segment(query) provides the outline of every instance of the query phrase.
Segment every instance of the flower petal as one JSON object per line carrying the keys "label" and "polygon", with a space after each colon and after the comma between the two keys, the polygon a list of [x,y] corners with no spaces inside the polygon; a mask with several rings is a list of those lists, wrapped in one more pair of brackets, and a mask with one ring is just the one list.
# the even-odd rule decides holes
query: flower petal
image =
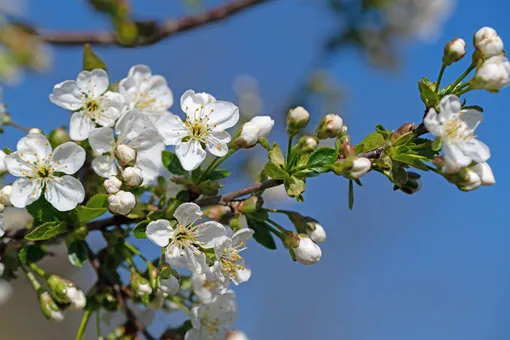
{"label": "flower petal", "polygon": [[215,101],[205,106],[204,111],[209,117],[209,125],[213,125],[213,131],[222,131],[229,128],[233,126],[238,122],[239,118],[239,108],[232,103],[223,101]]}
{"label": "flower petal", "polygon": [[81,91],[82,92],[86,93],[89,97],[92,96],[96,97],[99,96],[107,91],[109,84],[109,80],[106,71],[99,69],[95,69],[91,71],[84,71],[80,72],[77,78],[77,84]]}
{"label": "flower petal", "polygon": [[113,152],[114,146],[114,133],[112,128],[106,127],[96,128],[89,132],[89,142],[93,150],[98,154],[110,153]]}
{"label": "flower petal", "polygon": [[95,121],[99,126],[113,127],[116,121],[121,115],[123,109],[125,105],[124,102],[124,97],[120,94],[115,92],[107,91],[103,96],[101,106],[101,112],[95,117]]}
{"label": "flower petal", "polygon": [[[198,330],[194,328],[191,328],[185,332],[184,340],[202,340],[205,338],[203,338]],[[197,309],[196,307],[192,309]]]}
{"label": "flower petal", "polygon": [[233,247],[236,247],[240,245],[246,241],[252,238],[253,234],[254,234],[254,230],[247,228],[243,228],[234,233],[232,237],[232,243]]}
{"label": "flower petal", "polygon": [[193,273],[201,274],[207,271],[208,267],[206,263],[206,257],[204,253],[196,248],[192,247],[184,247],[184,252],[186,259],[186,265],[190,271],[195,272]]}
{"label": "flower petal", "polygon": [[482,142],[476,139],[471,139],[462,144],[459,144],[459,148],[463,151],[463,153],[473,161],[477,163],[483,163],[487,161],[491,156],[489,147]]}
{"label": "flower petal", "polygon": [[33,166],[20,156],[18,152],[13,153],[5,157],[4,162],[9,173],[15,176],[19,177],[32,176],[34,172]]}
{"label": "flower petal", "polygon": [[18,179],[12,184],[12,188],[10,196],[10,200],[14,207],[23,208],[29,205],[35,201],[40,197],[42,189],[42,181],[38,179],[35,180],[24,177]]}
{"label": "flower petal", "polygon": [[82,183],[77,179],[69,175],[65,175],[61,177],[54,177],[47,181],[45,195],[46,200],[52,204],[58,211],[68,211],[73,209],[85,199],[85,192]]}
{"label": "flower petal", "polygon": [[468,128],[474,131],[481,122],[483,119],[483,114],[477,110],[469,109],[470,110],[465,110],[461,111],[460,120],[464,121],[467,124]]}
{"label": "flower petal", "polygon": [[147,238],[153,242],[157,245],[161,247],[166,247],[169,243],[171,237],[172,239],[174,230],[170,225],[170,221],[161,219],[154,221],[150,222],[147,226],[146,231]]}
{"label": "flower petal", "polygon": [[202,217],[202,212],[199,206],[194,203],[190,202],[188,203],[184,203],[178,206],[173,215],[175,219],[180,223],[178,224],[185,226],[189,226]]}
{"label": "flower petal", "polygon": [[458,165],[462,167],[465,167],[471,164],[472,160],[471,158],[466,156],[462,150],[455,144],[445,142],[443,145],[443,150],[445,154],[445,157],[449,158],[451,161]]}
{"label": "flower petal", "polygon": [[69,80],[58,84],[54,86],[53,93],[48,96],[51,102],[65,109],[74,111],[80,109],[83,105],[83,96],[76,82],[77,81]]}
{"label": "flower petal", "polygon": [[96,126],[88,114],[86,114],[83,112],[76,112],[71,116],[70,127],[70,135],[71,139],[78,141],[82,141],[88,138],[89,132],[95,128]]}
{"label": "flower petal", "polygon": [[51,158],[51,163],[56,171],[62,172],[66,174],[73,174],[77,172],[83,165],[86,157],[86,153],[84,149],[80,146],[73,142],[67,142],[60,145],[55,149],[52,157]]}
{"label": "flower petal", "polygon": [[196,234],[197,232],[196,240],[201,243],[202,248],[210,248],[214,247],[214,239],[223,236],[227,233],[225,228],[222,224],[215,221],[208,221],[196,226]]}
{"label": "flower petal", "polygon": [[109,155],[101,155],[94,158],[91,165],[96,174],[102,177],[106,178],[117,175],[118,171],[117,166],[113,157]]}
{"label": "flower petal", "polygon": [[176,145],[180,143],[182,139],[190,134],[188,129],[185,124],[180,118],[179,116],[171,114],[167,114],[157,120],[155,125],[159,133],[164,139],[165,145]]}
{"label": "flower petal", "polygon": [[185,267],[187,262],[187,258],[183,250],[173,243],[169,243],[171,244],[166,248],[165,252],[165,256],[166,260],[172,267],[181,268]]}
{"label": "flower petal", "polygon": [[181,102],[181,107],[182,111],[189,115],[193,116],[194,113],[203,106],[215,101],[215,98],[211,95],[207,93],[196,93],[192,90],[187,90],[181,97],[180,104]]}
{"label": "flower petal", "polygon": [[150,67],[146,65],[140,64],[131,67],[128,73],[128,77],[132,77],[140,81],[144,78],[149,78],[152,74]]}
{"label": "flower petal", "polygon": [[439,116],[435,109],[434,108],[430,108],[428,112],[423,121],[426,128],[429,132],[435,136],[442,136],[443,134],[443,128],[441,123],[439,120]]}
{"label": "flower petal", "polygon": [[129,110],[120,117],[116,124],[115,129],[116,132],[119,136],[118,144],[126,144],[131,140],[138,137],[144,130],[149,129],[155,129],[154,123],[145,115],[138,109],[132,109],[134,110]]}
{"label": "flower petal", "polygon": [[28,161],[33,164],[35,161],[39,161],[46,162],[48,161],[52,152],[52,148],[45,136],[39,133],[29,133],[28,135],[20,139],[17,144],[17,149],[18,153],[24,160]]}
{"label": "flower petal", "polygon": [[199,141],[195,140],[191,140],[188,142],[182,142],[176,146],[175,151],[182,166],[186,171],[191,171],[199,167],[206,157],[206,153],[203,149]]}
{"label": "flower petal", "polygon": [[[235,262],[236,266],[237,264],[236,276],[232,277],[232,281],[237,285],[241,283],[245,282],[249,280],[251,276],[251,270],[248,265],[242,257]],[[239,269],[242,268],[244,269]]]}
{"label": "flower petal", "polygon": [[214,250],[216,258],[219,259],[222,257],[226,250],[232,248],[232,241],[229,237],[225,236],[221,236],[214,239]]}
{"label": "flower petal", "polygon": [[146,148],[137,150],[137,157],[136,161],[135,166],[142,170],[143,179],[142,186],[151,185],[156,184],[158,176],[168,177],[169,173],[168,172],[163,165],[162,160],[162,152],[165,148],[163,142],[154,142],[150,148]]}
{"label": "flower petal", "polygon": [[461,112],[461,107],[462,105],[460,100],[457,96],[453,95],[448,95],[444,97],[443,97],[440,102],[440,109],[439,118],[441,122],[449,121],[452,115],[456,115]]}
{"label": "flower petal", "polygon": [[214,155],[218,157],[222,157],[226,155],[228,151],[227,143],[231,141],[231,135],[224,131],[211,131],[209,135],[207,136],[206,141],[206,147],[209,152]]}

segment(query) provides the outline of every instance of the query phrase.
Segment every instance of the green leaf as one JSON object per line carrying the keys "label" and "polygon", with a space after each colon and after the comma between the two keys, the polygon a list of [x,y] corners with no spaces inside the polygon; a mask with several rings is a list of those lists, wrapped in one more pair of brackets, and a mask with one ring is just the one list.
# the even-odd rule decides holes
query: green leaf
{"label": "green leaf", "polygon": [[147,238],[146,231],[146,229],[148,225],[151,221],[147,220],[146,221],[142,221],[138,223],[136,227],[134,228],[132,232],[135,237],[140,239],[144,239]]}
{"label": "green leaf", "polygon": [[393,166],[392,169],[392,177],[394,182],[397,183],[403,184],[407,183],[408,179],[407,173],[403,167],[401,166]]}
{"label": "green leaf", "polygon": [[48,253],[44,250],[42,246],[37,244],[33,244],[35,245],[31,245],[23,247],[20,251],[18,255],[19,260],[22,265],[26,265],[30,263],[35,263],[45,257]]}
{"label": "green leaf", "polygon": [[231,175],[231,172],[226,170],[216,169],[215,169],[205,178],[211,181],[218,181],[226,178]]}
{"label": "green leaf", "polygon": [[161,210],[157,210],[159,211],[154,211],[150,212],[147,216],[147,219],[151,221],[155,221],[159,219],[164,219],[165,217],[165,212]]}
{"label": "green leaf", "polygon": [[350,210],[352,210],[354,205],[354,189],[353,180],[349,180],[348,197],[348,206]]}
{"label": "green leaf", "polygon": [[269,230],[271,228],[264,222],[259,222],[252,219],[247,218],[248,227],[254,231],[253,237],[255,241],[267,248],[272,250],[276,249],[276,244],[274,240],[273,236]]}
{"label": "green leaf", "polygon": [[78,206],[77,205],[76,210],[78,217],[78,221],[82,223],[87,222],[101,216],[105,213],[106,213],[108,209],[106,208],[92,208],[85,206]]}
{"label": "green leaf", "polygon": [[322,147],[315,150],[310,156],[306,165],[310,168],[317,166],[321,167],[326,164],[333,164],[337,160],[338,154],[336,150],[332,148],[326,147]]}
{"label": "green leaf", "polygon": [[88,258],[88,251],[84,241],[80,240],[73,240],[68,246],[68,258],[71,264],[76,267],[82,267],[85,262]]}
{"label": "green leaf", "polygon": [[42,197],[25,208],[33,216],[34,220],[34,225],[39,225],[43,224],[47,222],[53,222],[60,221],[64,219],[64,213],[57,210],[43,197]]}
{"label": "green leaf", "polygon": [[163,164],[167,170],[171,173],[175,175],[181,175],[179,176],[187,175],[187,171],[183,169],[181,164],[177,156],[172,152],[164,150],[162,153],[162,160]]}
{"label": "green leaf", "polygon": [[305,190],[306,184],[305,185],[305,180],[294,176],[286,176],[284,180],[284,184],[287,194],[291,197],[296,197],[302,194]]}
{"label": "green leaf", "polygon": [[67,229],[67,224],[64,222],[47,222],[37,227],[25,236],[25,239],[33,241],[43,240],[47,240],[52,238],[66,231]]}
{"label": "green leaf", "polygon": [[92,208],[107,208],[108,206],[108,195],[104,194],[97,194],[93,196],[92,196],[86,204],[87,207]]}
{"label": "green leaf", "polygon": [[266,221],[269,217],[268,211],[264,209],[260,209],[256,211],[245,215],[249,218],[257,221],[262,222]]}
{"label": "green leaf", "polygon": [[83,54],[83,70],[90,71],[94,69],[102,69],[106,71],[107,71],[107,68],[105,64],[95,53],[92,48],[90,44],[86,44],[84,45]]}
{"label": "green leaf", "polygon": [[378,132],[373,132],[364,138],[359,144],[355,146],[355,150],[356,154],[363,153],[376,149],[379,147],[383,146],[385,144],[385,140],[383,135]]}
{"label": "green leaf", "polygon": [[420,93],[420,97],[427,108],[429,108],[433,107],[439,103],[439,99],[438,95],[435,91],[435,85],[427,79],[423,78],[422,80],[418,82],[418,88]]}
{"label": "green leaf", "polygon": [[434,151],[438,152],[442,149],[443,141],[441,137],[436,137],[432,143],[431,145],[431,149]]}
{"label": "green leaf", "polygon": [[270,162],[278,166],[284,166],[285,162],[280,148],[278,144],[274,143],[271,149],[268,154],[268,158]]}
{"label": "green leaf", "polygon": [[199,167],[192,171],[191,176],[192,180],[194,183],[198,183],[202,175],[202,171],[200,167]]}
{"label": "green leaf", "polygon": [[407,164],[413,166],[418,169],[425,171],[429,170],[426,164],[421,160],[419,156],[418,157],[414,155],[408,154],[395,154],[397,155],[393,155],[392,159],[399,162]]}
{"label": "green leaf", "polygon": [[269,162],[264,165],[264,171],[266,175],[274,179],[283,179],[287,177],[287,173],[283,168],[273,163]]}

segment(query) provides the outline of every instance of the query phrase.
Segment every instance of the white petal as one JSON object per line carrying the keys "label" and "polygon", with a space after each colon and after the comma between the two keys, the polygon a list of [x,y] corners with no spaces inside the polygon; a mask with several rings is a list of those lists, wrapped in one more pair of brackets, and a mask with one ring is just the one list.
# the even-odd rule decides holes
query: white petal
{"label": "white petal", "polygon": [[426,128],[429,132],[435,136],[442,136],[443,129],[440,121],[439,120],[439,116],[435,109],[434,108],[430,108],[428,112],[423,121]]}
{"label": "white petal", "polygon": [[159,113],[168,110],[172,106],[173,102],[173,93],[169,88],[165,79],[162,76],[156,75],[149,78],[146,83],[143,89],[146,96],[146,100],[140,102],[139,108],[145,111],[150,111]]}
{"label": "white petal", "polygon": [[53,164],[55,171],[62,172],[66,174],[73,174],[77,172],[83,165],[86,157],[86,153],[84,149],[80,146],[73,142],[67,142],[60,145],[55,149],[52,157],[51,158],[51,164]]}
{"label": "white petal", "polygon": [[188,129],[183,121],[176,115],[170,114],[165,115],[157,120],[155,125],[159,133],[164,139],[165,145],[176,145],[180,143],[182,139],[190,134]]}
{"label": "white petal", "polygon": [[236,285],[240,284],[240,283],[248,281],[251,276],[251,270],[243,258],[238,258],[240,259],[234,263],[239,267],[237,268],[244,268],[242,269],[237,269],[236,271],[237,277],[233,276],[232,280]]}
{"label": "white petal", "polygon": [[98,154],[102,154],[110,152],[113,152],[114,144],[114,137],[113,128],[104,127],[100,128],[96,128],[89,132],[89,142],[93,150]]}
{"label": "white petal", "polygon": [[17,152],[24,160],[29,161],[33,163],[38,160],[40,160],[44,162],[48,161],[52,152],[52,148],[45,136],[39,133],[29,133],[28,135],[20,139],[17,145]]}
{"label": "white petal", "polygon": [[151,128],[155,128],[153,123],[150,118],[145,115],[138,109],[132,109],[134,110],[129,110],[120,117],[116,124],[115,129],[116,132],[119,136],[119,144],[125,144],[129,140],[135,138],[146,129]]}
{"label": "white petal", "polygon": [[32,165],[28,163],[25,159],[20,156],[18,152],[13,153],[5,157],[4,162],[9,173],[15,176],[19,177],[32,176],[34,171]]}
{"label": "white petal", "polygon": [[232,237],[232,243],[233,247],[237,247],[238,246],[242,243],[252,238],[254,231],[251,229],[247,228],[243,228],[234,233]]}
{"label": "white petal", "polygon": [[491,168],[487,163],[477,163],[472,169],[477,173],[481,180],[482,185],[487,186],[493,185],[497,182],[496,181]]}
{"label": "white petal", "polygon": [[[0,213],[0,237],[2,237],[5,233],[4,219],[3,214]],[[3,270],[2,271],[3,273]]]}
{"label": "white petal", "polygon": [[59,106],[68,110],[72,110],[72,111],[80,109],[83,105],[83,97],[81,92],[76,82],[77,81],[68,80],[54,86],[53,93],[49,95],[50,101]]}
{"label": "white petal", "polygon": [[[215,286],[216,293],[224,294],[226,292],[230,285],[230,275],[226,275],[223,271],[222,266],[220,261],[215,261],[212,267],[211,268],[214,278]],[[214,299],[214,296],[211,298]]]}
{"label": "white petal", "polygon": [[206,105],[216,100],[212,95],[205,93],[196,93],[192,90],[187,90],[181,97],[180,102],[182,111],[186,113],[193,113],[196,109]]}
{"label": "white petal", "polygon": [[214,155],[218,157],[222,157],[226,155],[228,151],[227,143],[231,140],[230,134],[224,131],[211,131],[209,135],[206,139],[206,147],[209,152]]}
{"label": "white petal", "polygon": [[186,266],[187,262],[187,258],[184,251],[176,245],[172,243],[166,248],[165,255],[166,261],[173,267],[178,268],[182,268]]}
{"label": "white petal", "polygon": [[131,67],[128,73],[129,78],[130,77],[134,77],[136,79],[141,81],[143,78],[147,78],[147,79],[152,75],[151,70],[147,65],[138,64],[140,65],[135,65]]}
{"label": "white petal", "polygon": [[169,279],[161,279],[160,282],[160,290],[167,294],[172,295],[176,294],[179,290],[179,282],[176,277],[172,276],[171,275]]}
{"label": "white petal", "polygon": [[106,178],[117,175],[118,171],[115,161],[113,157],[109,155],[102,155],[94,158],[92,162],[92,167],[96,174],[102,177]]}
{"label": "white petal", "polygon": [[193,247],[185,247],[184,252],[186,259],[186,265],[190,271],[199,274],[203,273],[208,270],[206,262],[206,257],[204,253],[197,249]]}
{"label": "white petal", "polygon": [[161,219],[154,221],[150,222],[147,226],[146,231],[147,238],[153,242],[157,245],[161,247],[165,247],[169,244],[169,240],[173,237],[173,229],[170,225],[170,221]]}
{"label": "white petal", "polygon": [[221,236],[214,239],[214,250],[216,258],[219,259],[222,257],[226,250],[227,250],[232,247],[232,241],[229,237],[225,236]]}
{"label": "white petal", "polygon": [[226,231],[225,227],[220,223],[213,221],[207,221],[197,226],[196,229],[197,234],[196,240],[201,243],[202,248],[212,248],[214,245],[214,239],[225,235]]}
{"label": "white petal", "polygon": [[460,149],[464,152],[464,154],[472,160],[477,163],[482,163],[487,161],[491,156],[489,147],[480,141],[475,139],[471,139],[464,143],[458,145]]}
{"label": "white petal", "polygon": [[206,157],[206,153],[203,149],[200,143],[196,140],[191,140],[188,142],[183,142],[177,145],[175,151],[182,166],[186,171],[191,171],[199,167]]}
{"label": "white petal", "polygon": [[89,132],[95,128],[95,124],[92,120],[89,115],[82,112],[76,112],[71,116],[70,129],[70,135],[71,139],[78,141],[82,141],[88,138]]}
{"label": "white petal", "polygon": [[10,196],[10,200],[14,207],[20,208],[24,208],[25,206],[29,205],[35,201],[40,197],[42,189],[42,180],[34,180],[24,177],[18,179],[12,184],[12,188]]}
{"label": "white petal", "polygon": [[221,101],[217,101],[206,105],[204,109],[205,114],[209,114],[209,125],[213,125],[213,131],[222,131],[229,128],[233,126],[238,122],[239,118],[239,110],[237,106],[232,103],[228,102]]}
{"label": "white petal", "polygon": [[443,97],[440,102],[440,114],[439,112],[440,117],[439,118],[442,122],[450,120],[450,117],[457,114],[461,112],[461,107],[462,105],[460,100],[457,96],[453,95],[448,95],[444,97]]}
{"label": "white petal", "polygon": [[180,225],[189,226],[202,217],[202,212],[199,206],[194,203],[190,202],[188,203],[184,203],[178,206],[174,213],[174,218],[178,221]]}
{"label": "white petal", "polygon": [[68,211],[73,209],[80,203],[84,201],[85,193],[82,183],[77,179],[71,176],[65,175],[61,177],[54,177],[47,181],[45,195],[46,200],[52,204],[58,211]]}
{"label": "white petal", "polygon": [[155,142],[151,148],[138,150],[136,151],[138,152],[136,161],[135,166],[142,170],[143,177],[143,181],[142,186],[151,185],[156,184],[158,176],[168,177],[169,173],[168,172],[163,165],[162,160],[162,151],[166,148],[162,142]]}
{"label": "white petal", "polygon": [[471,110],[463,110],[461,113],[463,114],[460,116],[460,120],[464,121],[470,129],[474,131],[481,122],[483,119],[483,114],[477,110],[473,110],[469,109]]}
{"label": "white petal", "polygon": [[91,71],[82,71],[78,76],[76,81],[81,91],[87,94],[89,97],[92,96],[96,97],[106,92],[108,88],[109,84],[109,80],[106,71],[99,69],[95,69]]}
{"label": "white petal", "polygon": [[471,158],[466,156],[464,153],[457,145],[450,143],[445,142],[443,145],[443,150],[445,154],[446,158],[447,157],[456,164],[462,167],[465,167],[471,164],[472,160]]}
{"label": "white petal", "polygon": [[120,94],[115,92],[107,91],[103,96],[101,106],[101,111],[99,115],[95,117],[95,121],[99,126],[113,127],[116,120],[120,117],[122,110],[125,105],[124,102],[124,97]]}

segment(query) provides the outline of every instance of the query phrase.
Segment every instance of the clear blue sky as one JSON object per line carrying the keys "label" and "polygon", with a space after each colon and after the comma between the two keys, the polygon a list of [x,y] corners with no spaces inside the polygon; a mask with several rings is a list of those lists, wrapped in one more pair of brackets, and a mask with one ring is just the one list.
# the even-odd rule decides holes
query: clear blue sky
{"label": "clear blue sky", "polygon": [[[477,93],[469,98],[485,108],[486,118],[477,135],[492,148],[491,163],[497,182],[495,186],[464,194],[443,179],[426,173],[423,188],[417,195],[409,196],[393,191],[390,183],[374,172],[364,179],[364,187],[357,190],[354,212],[347,210],[347,183],[331,175],[309,181],[305,203],[295,207],[301,212],[317,217],[328,232],[328,241],[322,245],[323,258],[316,266],[305,267],[291,261],[283,247],[273,253],[253,243],[245,255],[253,270],[252,279],[237,289],[240,311],[238,326],[255,339],[430,340],[510,340],[510,231],[507,218],[509,180],[506,173],[508,145],[506,135],[510,120],[508,112],[509,89],[496,96],[488,93]],[[279,0],[239,16],[223,24],[185,33],[155,46],[137,50],[98,48],[108,65],[112,79],[121,79],[133,63],[144,63],[166,77],[177,98],[188,88],[209,92],[222,99],[235,99],[232,84],[239,74],[250,74],[259,79],[265,114],[281,117],[280,109],[297,83],[303,76],[326,29],[331,26],[331,16],[311,1]],[[494,26],[510,46],[509,2],[505,0],[463,0],[444,29],[440,41],[431,44],[413,43],[401,47],[402,66],[396,74],[374,69],[357,53],[349,51],[338,56],[334,63],[334,76],[348,88],[348,97],[338,111],[346,117],[354,141],[361,139],[379,122],[389,128],[397,128],[405,121],[419,121],[423,110],[417,91],[416,81],[423,76],[436,78],[444,43],[455,37],[463,37],[469,43],[474,32],[484,25]],[[48,96],[54,84],[75,77],[81,66],[81,50],[77,48],[59,48],[54,50],[54,68],[45,74],[31,75],[18,87],[5,89],[4,97],[16,121],[24,125],[39,127],[47,131],[58,125],[68,124],[67,113],[49,102]],[[77,29],[108,27],[108,23],[92,13],[81,1],[30,1],[29,20],[39,26],[58,29],[71,27]],[[183,15],[182,7],[154,0],[133,0],[135,10],[144,18],[160,18]],[[21,134],[10,130],[0,138],[3,146],[13,146]],[[145,242],[136,242],[147,252],[157,250]],[[282,141],[283,135],[272,137]],[[325,113],[312,112],[317,117]],[[210,1],[213,7],[219,1]]]}

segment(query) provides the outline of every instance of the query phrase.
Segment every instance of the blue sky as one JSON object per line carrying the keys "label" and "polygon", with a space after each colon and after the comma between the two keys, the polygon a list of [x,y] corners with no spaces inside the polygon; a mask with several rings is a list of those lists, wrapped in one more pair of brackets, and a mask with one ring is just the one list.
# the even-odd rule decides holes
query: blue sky
{"label": "blue sky", "polygon": [[[322,246],[324,256],[316,266],[305,267],[291,261],[285,249],[269,251],[252,242],[245,256],[253,271],[252,279],[237,289],[240,311],[238,326],[255,339],[430,340],[510,340],[510,234],[507,217],[509,179],[506,175],[508,142],[505,137],[510,121],[505,100],[510,99],[508,90],[498,95],[481,92],[468,95],[470,101],[484,107],[486,118],[477,135],[491,147],[492,155],[490,162],[497,180],[497,185],[464,194],[443,179],[431,174],[424,174],[423,188],[417,195],[409,196],[393,191],[390,183],[374,172],[363,179],[364,186],[356,190],[355,211],[347,210],[347,182],[328,174],[309,181],[304,203],[299,205],[290,202],[289,206],[318,219],[327,230],[328,240]],[[258,79],[265,113],[280,118],[281,110],[298,81],[302,79],[317,51],[316,46],[332,23],[329,13],[310,1],[281,0],[259,7],[224,23],[176,36],[155,46],[136,50],[113,48],[97,49],[108,65],[112,79],[121,79],[132,64],[143,63],[166,77],[177,98],[188,88],[209,92],[222,99],[234,100],[233,84],[238,75],[249,74]],[[508,23],[509,2],[504,0],[463,0],[444,28],[442,37],[435,43],[411,43],[399,47],[402,65],[396,73],[372,68],[360,54],[349,50],[335,56],[333,74],[347,89],[348,97],[336,111],[345,117],[354,141],[359,140],[380,123],[389,128],[398,128],[403,122],[420,120],[423,108],[418,96],[416,82],[424,76],[436,79],[444,44],[455,37],[462,37],[469,43],[474,32],[482,26],[494,26],[505,40],[510,41],[510,27]],[[68,123],[68,113],[49,102],[48,96],[54,84],[75,77],[81,66],[81,48],[55,48],[54,67],[45,74],[29,75],[20,86],[4,89],[4,98],[15,121],[27,126],[37,126],[46,131]],[[108,23],[78,1],[49,0],[31,2],[28,17],[35,25],[55,29],[72,29],[108,28]],[[141,18],[178,17],[185,13],[182,6],[154,0],[134,0],[134,8]],[[21,134],[9,129],[0,139],[2,146],[13,147]],[[461,67],[453,67],[446,79],[456,78],[468,61]],[[154,247],[143,242],[136,243],[148,252],[157,252]],[[311,112],[316,119],[327,112]],[[274,140],[283,141],[284,135],[274,135]],[[159,329],[163,322],[159,320],[154,328]],[[207,5],[214,6],[219,1],[210,1]]]}

